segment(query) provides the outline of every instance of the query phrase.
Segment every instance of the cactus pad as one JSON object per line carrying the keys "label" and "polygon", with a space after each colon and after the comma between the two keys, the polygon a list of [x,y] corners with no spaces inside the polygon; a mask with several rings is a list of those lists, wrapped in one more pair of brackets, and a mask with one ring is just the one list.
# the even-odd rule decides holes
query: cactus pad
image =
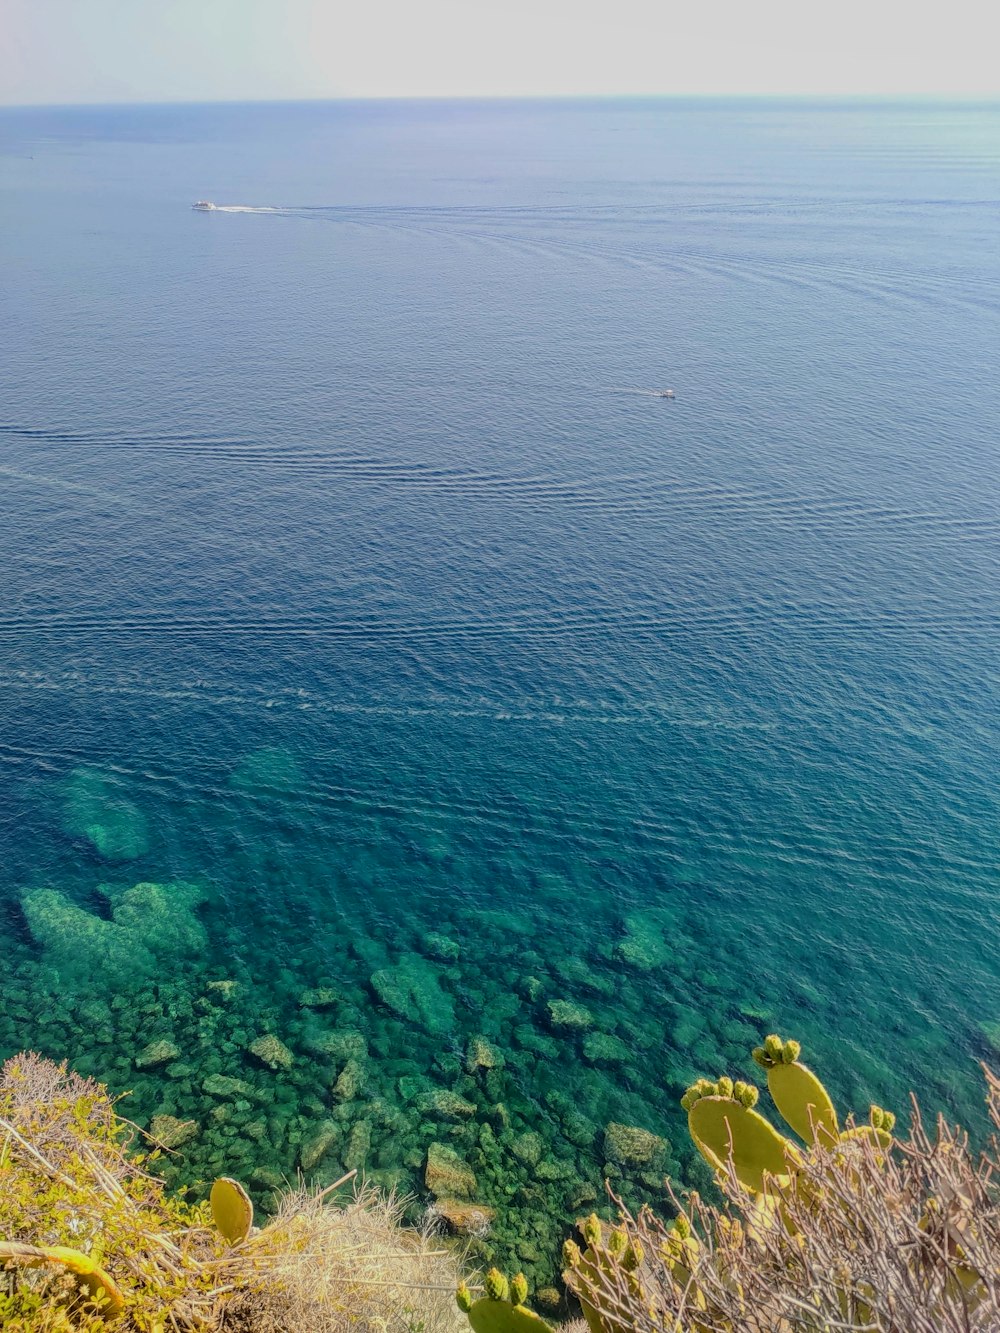
{"label": "cactus pad", "polygon": [[550,1326],[522,1303],[527,1297],[527,1281],[522,1273],[518,1273],[511,1282],[495,1267],[487,1272],[484,1281],[486,1295],[473,1303],[467,1286],[463,1283],[458,1287],[457,1300],[460,1309],[467,1314],[473,1333],[552,1333]]}
{"label": "cactus pad", "polygon": [[523,1305],[514,1305],[508,1301],[493,1300],[487,1297],[475,1302],[468,1314],[469,1323],[475,1333],[552,1333],[549,1325],[539,1316]]}
{"label": "cactus pad", "polygon": [[768,1089],[779,1112],[788,1125],[807,1143],[831,1144],[838,1137],[839,1129],[836,1111],[830,1097],[821,1081],[807,1066],[796,1061],[772,1065],[767,1072]]}
{"label": "cactus pad", "polygon": [[39,1267],[45,1264],[56,1265],[71,1273],[85,1294],[86,1301],[107,1323],[117,1318],[125,1308],[124,1296],[110,1275],[91,1257],[75,1249],[59,1246],[36,1246],[11,1242],[0,1242],[0,1261],[14,1262],[27,1267]]}
{"label": "cactus pad", "polygon": [[219,1232],[231,1244],[239,1244],[247,1238],[253,1225],[253,1204],[242,1185],[230,1178],[223,1177],[216,1180],[211,1189],[210,1200],[212,1215]]}
{"label": "cactus pad", "polygon": [[715,1095],[701,1097],[690,1106],[688,1114],[689,1130],[696,1146],[713,1169],[724,1172],[731,1155],[736,1175],[744,1187],[755,1192],[761,1192],[765,1186],[763,1178],[787,1175],[789,1170],[789,1155],[794,1153],[793,1147],[759,1113],[735,1100]]}

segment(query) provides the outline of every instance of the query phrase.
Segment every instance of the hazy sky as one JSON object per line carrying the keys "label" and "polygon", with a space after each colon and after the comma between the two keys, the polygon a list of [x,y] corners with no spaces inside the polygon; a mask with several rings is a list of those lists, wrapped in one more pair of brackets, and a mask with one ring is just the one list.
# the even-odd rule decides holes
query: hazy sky
{"label": "hazy sky", "polygon": [[994,0],[938,0],[932,7],[907,0],[577,0],[0,0],[0,103],[208,100],[337,97],[652,93],[755,93],[1000,95],[1000,2]]}

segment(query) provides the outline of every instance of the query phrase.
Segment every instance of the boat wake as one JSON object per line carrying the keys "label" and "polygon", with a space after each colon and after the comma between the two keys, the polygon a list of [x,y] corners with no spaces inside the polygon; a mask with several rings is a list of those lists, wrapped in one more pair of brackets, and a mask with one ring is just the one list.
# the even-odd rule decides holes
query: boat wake
{"label": "boat wake", "polygon": [[295,211],[287,208],[268,206],[231,205],[221,205],[206,201],[198,201],[191,206],[196,211],[208,211],[228,213],[257,214],[288,214]]}

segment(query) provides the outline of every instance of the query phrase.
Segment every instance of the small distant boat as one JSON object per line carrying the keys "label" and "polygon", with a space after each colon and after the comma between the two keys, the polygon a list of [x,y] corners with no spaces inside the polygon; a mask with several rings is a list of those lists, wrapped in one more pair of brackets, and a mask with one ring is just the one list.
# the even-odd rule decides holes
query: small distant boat
{"label": "small distant boat", "polygon": [[217,207],[215,204],[209,201],[202,200],[195,202],[192,206],[193,209],[201,211],[214,211]]}
{"label": "small distant boat", "polygon": [[676,395],[674,389],[666,389],[664,390],[657,391],[657,396],[664,399],[675,399]]}

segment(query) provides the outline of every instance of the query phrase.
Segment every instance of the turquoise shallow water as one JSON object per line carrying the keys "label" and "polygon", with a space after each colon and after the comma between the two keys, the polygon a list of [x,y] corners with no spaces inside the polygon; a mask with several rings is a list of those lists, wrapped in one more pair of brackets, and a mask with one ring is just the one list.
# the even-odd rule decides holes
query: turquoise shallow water
{"label": "turquoise shallow water", "polygon": [[[773,1028],[798,1036],[844,1106],[921,1104],[978,1123],[982,1059],[998,1058],[998,631],[998,108],[636,102],[615,104],[413,104],[4,112],[0,122],[5,197],[0,660],[4,1053],[30,1045],[131,1091],[129,1115],[196,1120],[176,1175],[197,1181],[223,1170],[266,1190],[304,1162],[324,1182],[354,1164],[429,1201],[424,1172],[430,1144],[454,1148],[499,1216],[487,1245],[546,1280],[568,1222],[612,1181],[633,1201],[662,1199],[661,1174],[702,1183],[676,1099],[697,1074],[751,1073],[748,1048]],[[622,1161],[606,1125],[639,1125],[668,1141],[649,1162]],[[291,1069],[272,1069],[248,1048],[270,1033],[287,1047]],[[483,1037],[497,1065],[469,1069],[469,1041]],[[176,1052],[149,1066],[141,1053],[162,1040]],[[193,214],[192,199],[212,198],[227,210]]]}

